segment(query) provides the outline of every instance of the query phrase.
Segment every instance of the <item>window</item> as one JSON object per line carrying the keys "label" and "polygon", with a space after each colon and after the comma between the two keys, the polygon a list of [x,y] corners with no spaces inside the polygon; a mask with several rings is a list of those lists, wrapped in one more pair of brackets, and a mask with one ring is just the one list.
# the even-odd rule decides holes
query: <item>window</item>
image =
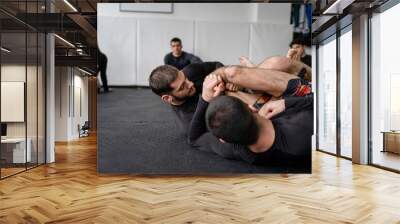
{"label": "window", "polygon": [[[1,90],[0,106],[1,116],[1,132],[2,137],[0,147],[0,178],[4,178],[11,175],[18,173],[45,163],[45,62],[46,58],[45,45],[46,43],[45,34],[16,20],[8,15],[0,12],[0,21],[2,24],[0,35],[1,55],[0,60],[1,76],[0,74]],[[45,1],[36,1],[32,2],[18,2],[19,13],[40,13],[41,9],[38,5],[43,5]],[[6,4],[15,5],[15,2],[2,2],[0,5]]]}
{"label": "window", "polygon": [[370,129],[372,143],[371,160],[373,164],[393,169],[400,170],[400,102],[399,98],[400,94],[400,70],[398,56],[398,41],[400,38],[400,32],[393,27],[398,27],[398,21],[400,21],[400,4],[397,5],[379,14],[375,14],[371,19],[371,77],[370,118],[371,122]]}
{"label": "window", "polygon": [[318,51],[318,88],[318,131],[317,148],[320,150],[332,153],[336,153],[337,144],[336,137],[336,75],[336,36],[333,36],[324,43],[319,46]]}
{"label": "window", "polygon": [[341,35],[339,39],[340,47],[340,58],[340,94],[340,154],[345,157],[352,158],[352,35],[351,26],[349,26],[343,30]]}

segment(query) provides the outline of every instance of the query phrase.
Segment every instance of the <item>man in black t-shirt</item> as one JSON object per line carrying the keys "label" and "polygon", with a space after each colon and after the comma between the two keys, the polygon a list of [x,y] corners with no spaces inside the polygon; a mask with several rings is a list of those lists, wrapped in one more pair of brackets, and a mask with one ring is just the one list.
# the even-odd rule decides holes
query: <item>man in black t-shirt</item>
{"label": "man in black t-shirt", "polygon": [[263,106],[269,108],[260,110],[258,113],[252,113],[248,106],[236,98],[228,96],[220,96],[208,103],[204,101],[204,106],[205,121],[206,125],[212,133],[222,141],[247,146],[251,152],[257,153],[254,163],[265,165],[311,165],[311,139],[313,132],[313,99],[312,94],[304,97],[288,97],[275,101],[271,101]]}
{"label": "man in black t-shirt", "polygon": [[309,168],[311,163],[311,137],[313,133],[313,98],[311,93],[303,97],[293,96],[286,96],[282,99],[268,102],[256,113],[255,109],[250,107],[237,98],[229,96],[220,96],[223,91],[224,83],[222,77],[212,74],[205,79],[202,95],[198,103],[197,108],[190,126],[189,137],[193,141],[207,132],[207,128],[224,143],[229,143],[230,147],[225,150],[235,150],[238,145],[246,146],[251,152],[255,153],[253,163],[263,165],[300,166]]}
{"label": "man in black t-shirt", "polygon": [[202,61],[200,58],[192,54],[186,52],[182,50],[182,43],[180,39],[176,37],[170,41],[171,51],[171,53],[168,53],[164,58],[164,64],[173,66],[180,70],[187,66],[188,65],[194,63],[201,63]]}

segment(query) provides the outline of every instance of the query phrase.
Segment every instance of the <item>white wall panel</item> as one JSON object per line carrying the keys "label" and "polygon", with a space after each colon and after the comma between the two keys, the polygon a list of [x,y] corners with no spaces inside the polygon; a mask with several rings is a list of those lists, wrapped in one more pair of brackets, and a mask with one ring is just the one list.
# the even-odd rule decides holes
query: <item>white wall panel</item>
{"label": "white wall panel", "polygon": [[293,29],[291,25],[270,24],[262,23],[251,23],[250,48],[250,58],[253,63],[258,63],[268,57],[275,56],[286,56],[290,43],[292,39],[292,29]]}
{"label": "white wall panel", "polygon": [[[138,12],[132,12],[120,11],[120,3],[97,3],[98,16],[115,16],[126,17],[143,18],[164,19],[210,21],[229,21],[246,22],[250,21],[254,22],[257,18],[257,13],[258,3],[228,3],[230,4],[222,3],[191,3],[173,3],[173,13],[160,13]],[[140,3],[146,6],[151,10],[150,6],[158,3]],[[277,11],[275,6],[274,10],[277,13],[290,13],[290,6],[287,12],[281,11]],[[129,5],[136,5],[139,3],[122,3]],[[267,13],[264,17],[273,19]],[[265,4],[268,5],[281,5],[281,3],[277,4]],[[152,11],[156,11],[158,7],[152,9]],[[289,18],[287,18],[287,23],[289,23]],[[163,4],[171,4],[169,3],[160,3]]]}
{"label": "white wall panel", "polygon": [[173,11],[173,3],[120,3],[120,11],[129,12],[152,13],[172,13]]}
{"label": "white wall panel", "polygon": [[183,20],[172,20],[150,19],[140,19],[138,22],[138,68],[137,85],[148,86],[148,76],[155,67],[164,63],[163,59],[166,54],[170,52],[170,40],[174,37],[179,37],[182,41],[184,51],[193,52],[193,39],[194,25],[193,21]]}
{"label": "white wall panel", "polygon": [[[292,35],[292,29],[286,16],[290,11],[290,7],[271,4],[262,5],[256,4],[229,4],[227,11],[226,4],[174,4],[174,10],[173,14],[157,13],[146,13],[120,12],[119,4],[103,3],[98,5],[98,39],[100,48],[107,54],[109,60],[108,69],[108,79],[110,85],[133,85],[148,86],[148,77],[151,71],[157,66],[163,64],[163,58],[166,53],[170,52],[169,41],[172,37],[177,36],[183,40],[183,50],[194,53],[206,61],[220,61],[225,64],[238,64],[239,56],[248,56],[257,63],[267,57],[277,55],[285,55]],[[266,10],[281,13],[285,20],[280,19],[274,20],[265,14]],[[249,25],[256,21],[270,22],[275,24],[265,24]]]}
{"label": "white wall panel", "polygon": [[136,85],[136,53],[137,49],[136,44],[137,37],[136,33],[137,19],[126,17],[112,17],[98,16],[98,41],[100,49],[108,56],[107,76],[109,85]]}
{"label": "white wall panel", "polygon": [[262,22],[274,24],[290,24],[291,8],[291,4],[289,3],[267,3],[269,4],[261,3],[257,3],[258,7],[257,20],[258,22]]}
{"label": "white wall panel", "polygon": [[1,122],[25,122],[24,114],[25,110],[24,111],[25,89],[25,82],[1,82]]}
{"label": "white wall panel", "polygon": [[250,24],[248,23],[213,22],[196,22],[195,29],[195,52],[197,56],[201,57],[203,61],[219,61],[225,64],[238,64],[239,62],[238,58],[241,56],[247,56],[249,51],[249,40]]}

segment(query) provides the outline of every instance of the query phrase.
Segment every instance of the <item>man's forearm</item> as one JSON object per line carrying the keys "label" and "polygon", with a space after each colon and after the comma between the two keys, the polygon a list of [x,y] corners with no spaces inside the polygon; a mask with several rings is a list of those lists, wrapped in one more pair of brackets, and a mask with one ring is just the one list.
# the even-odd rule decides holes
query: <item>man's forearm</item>
{"label": "man's forearm", "polygon": [[199,96],[199,100],[194,114],[189,126],[188,137],[188,143],[191,144],[195,141],[203,134],[208,131],[207,130],[205,120],[205,113],[208,106],[208,102],[205,101],[202,97],[203,96]]}

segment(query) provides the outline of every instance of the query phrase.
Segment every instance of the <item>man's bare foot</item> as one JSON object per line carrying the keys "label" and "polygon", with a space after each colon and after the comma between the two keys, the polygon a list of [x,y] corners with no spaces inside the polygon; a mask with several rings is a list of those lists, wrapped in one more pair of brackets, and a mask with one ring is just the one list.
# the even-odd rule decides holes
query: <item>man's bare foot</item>
{"label": "man's bare foot", "polygon": [[241,56],[239,59],[240,64],[241,66],[250,67],[255,67],[255,65],[251,63],[247,57]]}

